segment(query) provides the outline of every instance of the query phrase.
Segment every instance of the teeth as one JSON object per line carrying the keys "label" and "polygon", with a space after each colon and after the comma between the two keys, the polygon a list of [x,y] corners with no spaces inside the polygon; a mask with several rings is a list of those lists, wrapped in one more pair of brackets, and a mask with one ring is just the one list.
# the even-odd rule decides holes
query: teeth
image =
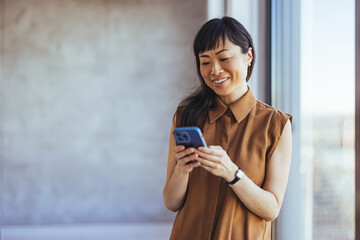
{"label": "teeth", "polygon": [[216,84],[219,84],[227,80],[229,78],[224,78],[222,79],[212,81]]}

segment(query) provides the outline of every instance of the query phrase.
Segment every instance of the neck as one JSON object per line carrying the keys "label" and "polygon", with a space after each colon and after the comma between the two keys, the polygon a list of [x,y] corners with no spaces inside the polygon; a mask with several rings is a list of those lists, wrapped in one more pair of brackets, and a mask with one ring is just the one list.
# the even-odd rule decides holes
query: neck
{"label": "neck", "polygon": [[248,87],[246,83],[242,85],[241,85],[238,90],[234,93],[229,95],[223,96],[219,96],[223,103],[228,106],[230,105],[239,99],[243,96],[245,95],[248,90]]}

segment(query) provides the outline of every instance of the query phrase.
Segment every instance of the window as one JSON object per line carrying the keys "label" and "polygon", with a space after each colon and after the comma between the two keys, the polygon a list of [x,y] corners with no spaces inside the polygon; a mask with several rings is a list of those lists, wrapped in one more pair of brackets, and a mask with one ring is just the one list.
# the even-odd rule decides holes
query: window
{"label": "window", "polygon": [[355,165],[354,137],[355,131],[355,74],[355,0],[296,0],[292,1],[280,0],[272,0],[272,95],[273,105],[278,108],[294,115],[293,128],[293,159],[287,191],[281,214],[277,223],[276,239],[322,240],[343,239],[354,239],[355,225],[355,205],[354,201]]}
{"label": "window", "polygon": [[308,239],[349,239],[354,239],[355,219],[354,188],[355,178],[355,153],[354,149],[355,133],[355,63],[355,1],[351,0],[336,1],[314,0],[307,0],[302,2],[301,24],[301,97],[301,173],[307,181],[303,181],[308,196],[304,195],[305,213],[305,227]]}

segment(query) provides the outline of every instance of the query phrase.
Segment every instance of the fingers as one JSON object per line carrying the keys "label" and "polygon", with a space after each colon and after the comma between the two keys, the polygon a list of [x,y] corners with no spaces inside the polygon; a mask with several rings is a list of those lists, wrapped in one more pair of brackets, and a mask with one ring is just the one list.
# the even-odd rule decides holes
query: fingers
{"label": "fingers", "polygon": [[202,152],[206,154],[217,156],[222,156],[224,152],[225,152],[221,146],[210,146],[207,148],[203,147],[199,147],[197,150],[200,152]]}
{"label": "fingers", "polygon": [[192,169],[201,165],[202,164],[198,161],[194,161],[194,162],[187,163],[185,166],[188,170],[192,170]]}
{"label": "fingers", "polygon": [[189,173],[193,170],[193,168],[197,167],[201,165],[197,160],[199,156],[196,152],[195,154],[195,149],[193,148],[189,148],[185,149],[185,147],[181,145],[174,147],[175,157],[177,164],[180,168],[178,168],[182,171],[180,172]]}
{"label": "fingers", "polygon": [[207,170],[214,174],[225,167],[230,159],[229,158],[227,154],[222,148],[221,146],[209,146],[209,148],[201,147],[200,147],[195,151],[199,156],[197,160],[198,161],[200,162],[202,167]]}
{"label": "fingers", "polygon": [[216,162],[217,163],[221,162],[221,160],[226,154],[224,150],[219,146],[210,146],[210,148],[199,147],[198,150],[195,151],[199,156],[200,157],[208,161]]}
{"label": "fingers", "polygon": [[196,152],[199,156],[201,158],[204,160],[210,161],[213,162],[220,162],[221,159],[222,158],[214,155],[207,154],[199,151],[197,152]]}
{"label": "fingers", "polygon": [[174,147],[175,155],[175,159],[178,160],[179,160],[183,158],[188,155],[190,155],[195,152],[195,149],[193,148],[189,148],[185,149],[185,147],[181,145]]}
{"label": "fingers", "polygon": [[218,173],[225,162],[227,155],[225,151],[223,150],[221,146],[209,146],[208,148],[202,147],[197,148],[199,149],[191,148],[186,148],[182,145],[179,145],[174,148],[175,158],[182,170],[186,172],[191,172],[194,167],[202,166],[203,168],[216,175],[218,175],[221,173]]}
{"label": "fingers", "polygon": [[181,145],[177,145],[177,147],[176,145],[174,149],[175,153],[185,150],[185,146]]}
{"label": "fingers", "polygon": [[205,166],[209,168],[217,168],[217,163],[210,161],[209,160],[204,158],[200,156],[199,156],[197,160],[197,161],[201,163],[201,166]]}
{"label": "fingers", "polygon": [[198,156],[195,152],[194,154],[187,156],[177,161],[181,164],[179,165],[184,165],[188,164],[193,161],[196,161],[198,158]]}

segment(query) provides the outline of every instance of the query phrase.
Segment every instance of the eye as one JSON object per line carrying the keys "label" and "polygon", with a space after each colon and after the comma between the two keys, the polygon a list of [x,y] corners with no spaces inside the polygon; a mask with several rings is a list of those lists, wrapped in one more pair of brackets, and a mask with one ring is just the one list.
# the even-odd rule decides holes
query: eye
{"label": "eye", "polygon": [[208,62],[205,62],[201,63],[201,65],[208,65],[210,63]]}
{"label": "eye", "polygon": [[220,59],[220,61],[226,61],[230,59],[228,58],[224,58]]}

